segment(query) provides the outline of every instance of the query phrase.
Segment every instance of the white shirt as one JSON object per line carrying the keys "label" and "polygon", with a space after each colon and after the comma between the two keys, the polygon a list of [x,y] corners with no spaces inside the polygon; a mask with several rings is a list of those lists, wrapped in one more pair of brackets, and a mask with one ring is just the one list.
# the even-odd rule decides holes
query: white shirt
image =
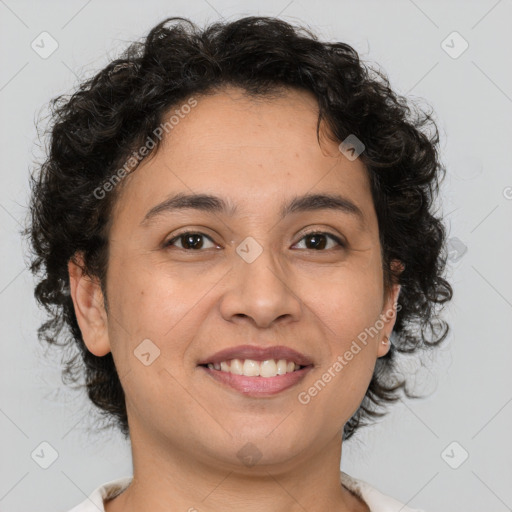
{"label": "white shirt", "polygon": [[[364,480],[354,478],[340,470],[340,481],[343,486],[354,493],[366,503],[371,512],[424,512],[423,510],[411,508],[389,496],[383,494]],[[122,493],[132,481],[132,477],[123,477],[104,484],[95,489],[86,500],[69,511],[70,512],[105,512],[104,507],[104,500],[112,499]]]}

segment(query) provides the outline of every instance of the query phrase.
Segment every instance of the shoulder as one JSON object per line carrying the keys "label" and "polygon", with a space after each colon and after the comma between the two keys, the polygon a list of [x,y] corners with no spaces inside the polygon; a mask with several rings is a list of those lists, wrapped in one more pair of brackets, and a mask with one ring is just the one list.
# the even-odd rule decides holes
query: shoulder
{"label": "shoulder", "polygon": [[382,493],[366,481],[353,477],[342,471],[340,471],[340,480],[343,486],[354,493],[366,503],[371,512],[425,512],[425,511],[408,507],[397,500],[389,496]]}
{"label": "shoulder", "polygon": [[98,487],[81,503],[68,511],[70,512],[104,512],[104,500],[111,499],[118,495],[126,489],[132,480],[133,477],[123,477],[108,482]]}

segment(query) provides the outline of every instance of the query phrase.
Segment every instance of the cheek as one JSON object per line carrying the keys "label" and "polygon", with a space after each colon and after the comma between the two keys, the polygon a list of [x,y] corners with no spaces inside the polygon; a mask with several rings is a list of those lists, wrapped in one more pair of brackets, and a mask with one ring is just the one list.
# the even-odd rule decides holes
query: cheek
{"label": "cheek", "polygon": [[223,274],[216,272],[208,272],[198,276],[197,269],[174,268],[167,264],[157,263],[149,264],[141,258],[138,263],[136,258],[119,260],[109,275],[111,318],[109,324],[109,333],[114,351],[119,352],[118,359],[125,358],[125,365],[132,362],[128,357],[144,339],[149,339],[159,348],[163,361],[179,360],[183,355],[188,345],[195,335],[201,323],[201,319],[208,301],[204,294],[217,283]]}
{"label": "cheek", "polygon": [[357,268],[347,266],[325,275],[303,282],[301,297],[307,306],[312,309],[325,328],[328,339],[337,340],[340,349],[372,325],[378,320],[382,306],[382,295],[383,291],[380,273],[369,267]]}
{"label": "cheek", "polygon": [[318,393],[317,406],[323,411],[337,411],[332,420],[343,418],[347,419],[356,411],[364,396],[373,374],[376,358],[376,343],[382,304],[382,289],[379,272],[367,267],[362,269],[347,266],[325,279],[315,280],[317,286],[303,286],[308,306],[312,309],[327,348],[326,357],[316,376],[314,389],[306,390],[308,395]]}
{"label": "cheek", "polygon": [[155,412],[161,409],[162,403],[171,404],[181,408],[185,408],[184,397],[175,391],[183,379],[183,369],[181,363],[188,344],[193,337],[192,329],[197,329],[197,322],[193,321],[193,315],[187,315],[201,296],[200,287],[183,287],[183,280],[169,277],[154,267],[149,271],[145,268],[136,266],[133,261],[119,266],[111,275],[112,305],[109,321],[109,334],[112,346],[112,352],[130,410],[139,415],[141,421],[155,416]]}

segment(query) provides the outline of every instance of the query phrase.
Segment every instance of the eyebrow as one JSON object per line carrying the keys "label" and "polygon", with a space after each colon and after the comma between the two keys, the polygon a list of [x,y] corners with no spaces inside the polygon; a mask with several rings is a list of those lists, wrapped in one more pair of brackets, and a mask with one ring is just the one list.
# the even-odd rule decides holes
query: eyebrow
{"label": "eyebrow", "polygon": [[[220,197],[208,194],[194,194],[178,193],[166,199],[149,210],[141,222],[142,227],[149,224],[152,219],[166,213],[170,213],[182,210],[191,209],[211,213],[219,213],[232,217],[238,212],[238,207],[231,202]],[[335,194],[306,194],[292,198],[287,204],[282,205],[279,215],[281,220],[292,213],[326,210],[341,212],[357,219],[364,230],[366,226],[365,217],[361,209],[348,198]]]}

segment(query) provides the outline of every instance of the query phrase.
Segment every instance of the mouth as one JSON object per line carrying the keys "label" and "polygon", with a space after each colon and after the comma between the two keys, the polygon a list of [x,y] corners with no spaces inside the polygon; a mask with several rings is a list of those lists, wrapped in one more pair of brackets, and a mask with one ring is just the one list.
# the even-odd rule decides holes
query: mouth
{"label": "mouth", "polygon": [[311,360],[305,356],[289,348],[280,346],[267,348],[247,345],[224,350],[202,361],[197,365],[218,383],[236,390],[246,396],[257,397],[271,396],[290,388],[299,383],[313,367]]}
{"label": "mouth", "polygon": [[223,361],[219,363],[210,363],[199,365],[211,370],[224,372],[236,375],[242,375],[248,377],[253,377],[272,378],[281,375],[292,373],[306,367],[289,360],[283,359],[270,359],[262,361],[258,361],[253,359],[240,359],[237,358]]}

